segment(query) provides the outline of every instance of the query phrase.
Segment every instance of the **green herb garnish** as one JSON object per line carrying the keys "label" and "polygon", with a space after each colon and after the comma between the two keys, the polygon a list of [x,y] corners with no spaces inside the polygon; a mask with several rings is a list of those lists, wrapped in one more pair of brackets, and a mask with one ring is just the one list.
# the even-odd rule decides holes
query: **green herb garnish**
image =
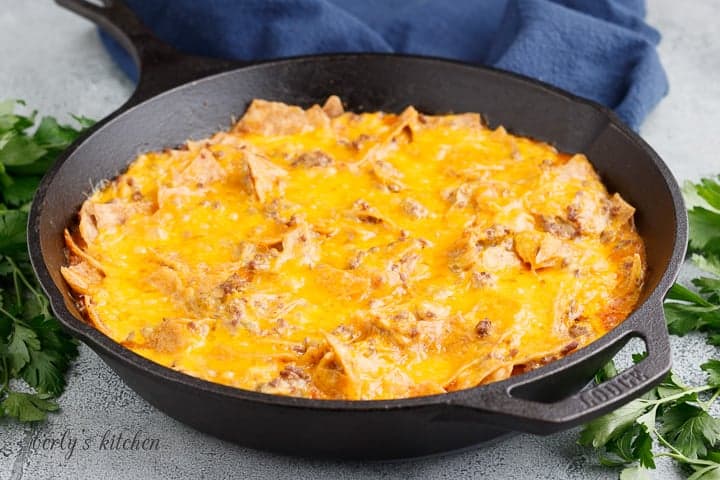
{"label": "green herb garnish", "polygon": [[688,205],[688,213],[690,228],[689,248],[692,255],[691,258],[697,266],[719,277],[720,275],[720,177],[712,178],[704,178],[698,183],[686,182],[683,189],[685,198]]}
{"label": "green herb garnish", "polygon": [[[585,425],[580,435],[579,444],[601,449],[600,463],[606,466],[626,468],[621,472],[621,479],[647,479],[646,470],[655,468],[655,459],[664,456],[672,458],[692,472],[691,479],[696,480],[702,479],[706,480],[720,478],[720,451],[714,448],[720,437],[720,420],[711,415],[709,411],[720,392],[720,360],[711,360],[700,366],[707,374],[707,382],[703,385],[692,387],[685,385],[672,373],[660,385],[641,397]],[[654,449],[655,445],[661,446],[660,450]]]}
{"label": "green herb garnish", "polygon": [[696,288],[696,292],[678,284],[674,285],[669,292],[664,306],[670,332],[681,336],[693,331],[702,331],[707,333],[708,342],[714,345],[720,345],[720,277],[720,224],[720,184],[717,179],[703,179],[697,184],[687,182],[683,190],[689,207],[688,213],[690,225],[689,246],[692,262],[712,276],[702,276],[691,281]]}
{"label": "green herb garnish", "polygon": [[[712,359],[700,366],[707,374],[706,384],[694,387],[683,385],[676,375],[671,373],[661,384],[642,397],[586,425],[580,435],[580,444],[600,449],[600,462],[605,466],[624,467],[620,475],[621,480],[649,479],[648,470],[655,468],[655,458],[671,457],[688,471],[689,480],[720,480],[720,419],[713,415],[711,408],[720,393],[720,360]],[[688,182],[683,189],[689,209],[690,232],[689,245],[692,261],[707,274],[691,280],[694,290],[676,283],[670,290],[664,305],[669,331],[677,336],[697,331],[706,333],[708,342],[720,347],[720,186],[719,178],[705,179],[696,184]],[[616,371],[612,362],[595,376],[598,383],[614,376]]]}
{"label": "green herb garnish", "polygon": [[59,409],[55,400],[65,389],[65,375],[70,363],[77,356],[77,343],[61,330],[58,321],[52,316],[47,299],[42,293],[30,267],[26,241],[26,226],[31,202],[42,175],[58,156],[92,121],[83,117],[74,117],[80,128],[59,124],[53,117],[43,117],[36,126],[36,112],[26,115],[15,112],[25,104],[18,101],[0,102],[0,417],[7,416],[24,422],[43,420],[48,413]]}

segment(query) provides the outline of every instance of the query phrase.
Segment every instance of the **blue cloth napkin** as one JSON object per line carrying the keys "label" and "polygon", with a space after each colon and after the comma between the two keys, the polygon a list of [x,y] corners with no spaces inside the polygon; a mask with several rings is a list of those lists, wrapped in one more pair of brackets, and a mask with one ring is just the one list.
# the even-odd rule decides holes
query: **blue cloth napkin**
{"label": "blue cloth napkin", "polygon": [[[636,129],[649,112],[668,91],[667,79],[655,49],[661,36],[644,21],[645,0],[202,0],[125,0],[128,4],[161,39],[188,53],[246,60],[255,60],[323,52],[395,52],[439,56],[498,67],[536,78],[613,108],[626,123]],[[119,45],[103,34],[103,40],[111,54],[131,77],[137,77],[132,61]]]}

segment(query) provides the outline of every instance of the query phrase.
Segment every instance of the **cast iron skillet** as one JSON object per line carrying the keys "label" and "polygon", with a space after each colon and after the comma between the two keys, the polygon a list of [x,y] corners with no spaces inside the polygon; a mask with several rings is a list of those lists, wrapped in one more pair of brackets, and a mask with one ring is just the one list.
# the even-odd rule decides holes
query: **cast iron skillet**
{"label": "cast iron skillet", "polygon": [[[153,37],[126,6],[116,0],[100,6],[81,0],[56,0],[60,4],[98,23],[131,51],[141,71],[140,85],[127,103],[84,135],[64,153],[42,181],[29,216],[28,240],[33,267],[63,327],[90,346],[133,389],[159,409],[197,429],[246,446],[294,454],[367,459],[388,459],[429,455],[475,445],[515,431],[545,435],[583,423],[617,407],[656,385],[670,369],[671,359],[661,299],[673,281],[686,251],[687,221],[678,186],[660,157],[608,109],[528,78],[496,70],[438,59],[396,55],[350,54],[291,58],[252,65],[183,55]],[[636,221],[647,248],[648,276],[639,305],[626,321],[590,345],[554,363],[504,381],[448,394],[387,401],[330,401],[283,397],[232,388],[194,378],[148,361],[106,337],[82,319],[59,272],[64,260],[63,229],[71,223],[92,185],[121,173],[140,152],[179,145],[189,138],[202,138],[229,125],[232,116],[241,116],[251,99],[258,97],[307,106],[324,101],[329,94],[338,94],[352,111],[398,111],[410,104],[427,113],[482,112],[491,126],[503,124],[513,132],[550,142],[565,152],[585,152],[611,191],[617,191],[637,208]],[[597,370],[632,337],[642,338],[650,353],[645,360],[606,383],[581,391]]]}

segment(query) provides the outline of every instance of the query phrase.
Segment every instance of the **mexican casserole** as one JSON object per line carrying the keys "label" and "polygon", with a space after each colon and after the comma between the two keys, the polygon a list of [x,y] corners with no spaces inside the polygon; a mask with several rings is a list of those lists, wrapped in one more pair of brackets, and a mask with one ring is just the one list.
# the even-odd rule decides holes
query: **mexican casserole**
{"label": "mexican casserole", "polygon": [[214,382],[267,393],[325,399],[389,399],[443,393],[503,379],[553,361],[597,339],[626,318],[637,303],[645,274],[644,245],[633,224],[634,209],[617,194],[609,194],[585,156],[561,154],[550,145],[484,126],[478,114],[427,116],[410,107],[400,114],[345,112],[339,98],[331,96],[325,104],[308,109],[257,99],[231,129],[177,148],[140,155],[120,177],[98,186],[81,207],[77,223],[64,233],[69,258],[62,272],[87,320],[106,335],[142,356],[173,369]]}

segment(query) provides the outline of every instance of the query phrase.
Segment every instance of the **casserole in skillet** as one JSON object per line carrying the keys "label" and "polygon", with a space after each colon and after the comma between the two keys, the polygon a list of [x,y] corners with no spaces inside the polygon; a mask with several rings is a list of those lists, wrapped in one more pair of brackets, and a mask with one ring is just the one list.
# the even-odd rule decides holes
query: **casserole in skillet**
{"label": "casserole in skillet", "polygon": [[[33,267],[62,326],[90,347],[134,390],[161,411],[199,430],[247,446],[295,454],[366,459],[389,459],[428,455],[467,447],[519,431],[547,434],[588,421],[636,397],[661,381],[670,368],[669,342],[661,303],[684,258],[687,235],[687,218],[678,185],[659,156],[608,109],[542,83],[507,72],[445,60],[397,55],[350,54],[303,57],[255,64],[185,56],[158,41],[119,0],[101,6],[82,0],[57,0],[64,5],[98,22],[132,52],[142,72],[139,85],[131,99],[119,110],[97,124],[63,154],[40,183],[29,217],[28,242]],[[100,180],[116,178],[140,154],[179,146],[189,138],[205,138],[227,126],[230,118],[245,111],[252,99],[261,98],[306,107],[322,103],[334,92],[340,96],[349,112],[400,112],[409,104],[430,115],[451,112],[483,112],[491,129],[503,124],[511,133],[550,143],[561,152],[583,152],[610,191],[617,192],[636,209],[634,220],[645,247],[646,273],[638,302],[630,315],[602,337],[556,361],[508,379],[443,394],[388,400],[327,400],[262,393],[206,381],[154,363],[113,340],[86,321],[60,271],[66,261],[63,231],[76,222],[78,210]],[[598,370],[633,336],[644,340],[649,356],[636,365],[603,384],[582,391]]]}

